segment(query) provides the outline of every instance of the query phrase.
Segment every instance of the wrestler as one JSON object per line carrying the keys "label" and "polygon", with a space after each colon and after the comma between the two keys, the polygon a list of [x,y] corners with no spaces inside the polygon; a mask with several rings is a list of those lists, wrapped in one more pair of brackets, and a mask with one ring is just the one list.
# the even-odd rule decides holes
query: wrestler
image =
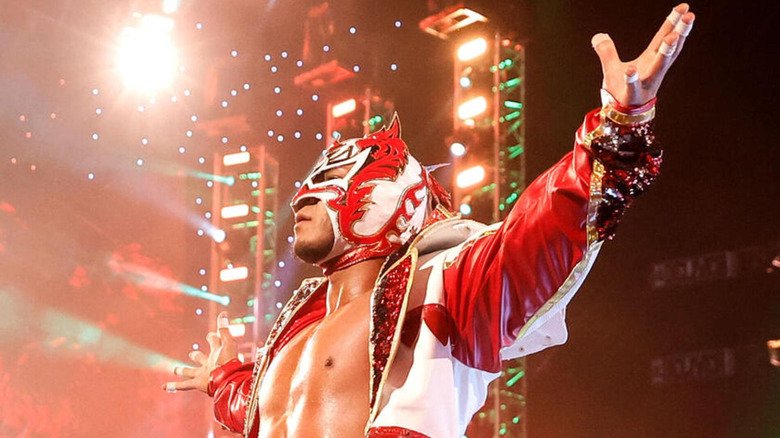
{"label": "wrestler", "polygon": [[574,149],[526,189],[504,222],[487,226],[450,214],[449,198],[425,167],[412,157],[402,139],[398,119],[378,133],[330,145],[291,201],[295,216],[295,253],[302,261],[322,266],[324,277],[305,280],[285,306],[254,363],[240,363],[224,311],[218,317],[218,332],[208,334],[209,356],[197,350],[189,355],[198,368],[178,367],[174,372],[185,379],[163,385],[170,392],[198,389],[214,397],[215,418],[224,427],[249,437],[461,437],[473,414],[485,403],[488,383],[499,376],[502,360],[523,356],[566,341],[565,309],[592,265],[602,243],[613,235],[617,222],[636,196],[645,191],[658,174],[662,155],[652,133],[656,94],[666,73],[679,54],[695,19],[686,4],[677,5],[639,58],[623,63],[607,34],[596,34],[591,41],[603,68],[602,107],[589,113],[576,135]]}

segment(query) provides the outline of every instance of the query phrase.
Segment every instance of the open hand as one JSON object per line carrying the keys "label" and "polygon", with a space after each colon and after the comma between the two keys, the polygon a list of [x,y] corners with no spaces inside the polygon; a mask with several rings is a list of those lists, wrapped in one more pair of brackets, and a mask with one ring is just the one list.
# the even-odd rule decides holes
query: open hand
{"label": "open hand", "polygon": [[682,3],[674,8],[672,12],[663,23],[644,52],[637,58],[628,62],[621,61],[613,41],[607,34],[596,34],[592,39],[592,44],[600,59],[604,78],[602,88],[607,91],[621,104],[625,106],[638,106],[646,103],[655,97],[666,73],[681,51],[696,15],[689,11],[689,5]]}
{"label": "open hand", "polygon": [[175,367],[173,371],[175,375],[184,377],[185,380],[165,383],[162,388],[169,392],[175,392],[179,390],[190,390],[197,389],[207,394],[210,372],[227,362],[237,357],[237,343],[230,333],[227,312],[222,312],[218,315],[217,324],[217,332],[211,332],[206,335],[210,350],[208,357],[201,351],[196,350],[189,353],[189,358],[201,366],[196,368],[186,367]]}

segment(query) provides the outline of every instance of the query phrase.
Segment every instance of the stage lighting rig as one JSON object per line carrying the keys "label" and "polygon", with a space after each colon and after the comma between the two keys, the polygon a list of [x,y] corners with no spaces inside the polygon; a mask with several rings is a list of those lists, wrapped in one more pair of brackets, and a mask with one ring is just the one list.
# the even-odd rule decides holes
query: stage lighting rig
{"label": "stage lighting rig", "polygon": [[362,96],[344,98],[328,104],[327,117],[327,138],[349,138],[362,137],[379,129],[384,125],[388,125],[393,116],[395,108],[393,102],[382,97],[377,89],[367,86]]}
{"label": "stage lighting rig", "polygon": [[261,339],[270,324],[277,298],[277,289],[274,285],[277,262],[276,241],[278,163],[267,154],[263,146],[249,147],[242,146],[240,151],[227,154],[215,154],[213,174],[220,176],[220,180],[233,182],[215,185],[212,197],[212,227],[226,231],[222,242],[215,241],[212,245],[211,268],[212,275],[210,288],[231,297],[231,306],[227,309],[231,315],[258,315],[258,319],[247,320],[245,316],[237,323],[252,324],[252,339]]}
{"label": "stage lighting rig", "polygon": [[174,27],[174,21],[170,18],[153,14],[134,14],[133,18],[135,24],[124,28],[119,35],[116,56],[116,63],[118,70],[122,77],[126,88],[143,94],[154,95],[159,91],[170,86],[177,71],[177,52],[172,40],[172,31]]}

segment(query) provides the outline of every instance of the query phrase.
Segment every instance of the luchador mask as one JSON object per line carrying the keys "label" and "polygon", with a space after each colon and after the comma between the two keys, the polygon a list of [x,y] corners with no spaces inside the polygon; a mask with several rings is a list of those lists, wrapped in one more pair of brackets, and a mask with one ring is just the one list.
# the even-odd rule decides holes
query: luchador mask
{"label": "luchador mask", "polygon": [[[305,180],[291,202],[292,207],[306,198],[315,198],[325,203],[333,229],[335,240],[329,254],[317,263],[327,269],[336,270],[366,259],[388,256],[422,228],[428,214],[440,203],[449,209],[449,197],[423,166],[410,154],[407,146],[400,137],[400,124],[395,116],[391,126],[361,138],[335,142],[327,148]],[[347,171],[343,178],[325,179],[324,175],[329,169],[345,167]]]}

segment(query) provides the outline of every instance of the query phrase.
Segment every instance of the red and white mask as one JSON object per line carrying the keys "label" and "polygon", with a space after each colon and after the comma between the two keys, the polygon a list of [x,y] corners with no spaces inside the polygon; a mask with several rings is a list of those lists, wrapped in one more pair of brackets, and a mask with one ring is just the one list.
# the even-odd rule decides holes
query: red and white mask
{"label": "red and white mask", "polygon": [[[335,142],[327,148],[291,201],[292,207],[307,198],[316,198],[325,204],[333,228],[334,244],[327,256],[316,262],[327,270],[337,270],[364,260],[387,256],[399,248],[412,236],[421,229],[429,213],[440,203],[449,207],[448,195],[421,164],[410,154],[407,146],[400,137],[400,124],[395,116],[391,126],[361,138]],[[347,167],[347,173],[341,178],[326,179],[324,175],[329,169]]]}

